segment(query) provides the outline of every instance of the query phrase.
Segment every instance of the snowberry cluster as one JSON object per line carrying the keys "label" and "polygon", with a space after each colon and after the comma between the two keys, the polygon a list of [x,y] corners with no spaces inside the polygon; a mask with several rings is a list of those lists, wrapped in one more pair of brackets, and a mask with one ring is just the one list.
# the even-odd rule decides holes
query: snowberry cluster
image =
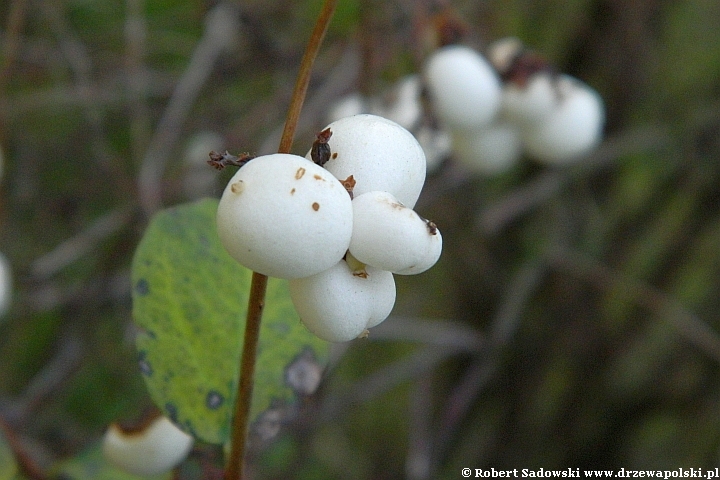
{"label": "snowberry cluster", "polygon": [[218,233],[223,246],[239,263],[259,273],[289,280],[290,292],[295,307],[307,328],[319,337],[334,342],[348,341],[361,336],[388,316],[395,303],[395,286],[393,274],[416,274],[427,270],[439,259],[443,240],[436,226],[413,211],[425,179],[426,163],[423,150],[411,133],[396,123],[376,115],[357,115],[335,121],[322,131],[305,158],[289,154],[274,154],[251,159],[240,168],[227,185],[220,201],[217,214]]}
{"label": "snowberry cluster", "polygon": [[458,161],[479,173],[492,174],[506,170],[516,163],[523,152],[538,161],[548,165],[563,165],[577,160],[596,146],[601,139],[604,122],[604,109],[601,97],[592,89],[581,81],[570,76],[556,73],[542,59],[525,49],[519,39],[510,38],[497,41],[488,48],[489,63],[480,53],[466,46],[450,45],[438,49],[426,60],[424,76],[434,111],[442,126],[451,133],[453,152]]}
{"label": "snowberry cluster", "polygon": [[[414,133],[425,152],[428,172],[434,170],[444,158],[451,155],[473,172],[488,175],[504,172],[516,164],[524,153],[533,159],[546,165],[564,165],[580,159],[597,145],[601,139],[604,122],[604,109],[602,99],[594,90],[576,78],[555,72],[543,59],[526,49],[517,38],[506,38],[495,42],[488,47],[488,59],[472,48],[459,45],[448,45],[434,51],[425,61],[422,75],[409,75],[400,79],[388,92],[378,97],[366,97],[354,92],[342,98],[329,110],[330,121],[346,116],[364,113],[374,113],[393,120]],[[431,128],[432,122],[424,121],[423,88],[427,92],[433,112],[441,128]]]}

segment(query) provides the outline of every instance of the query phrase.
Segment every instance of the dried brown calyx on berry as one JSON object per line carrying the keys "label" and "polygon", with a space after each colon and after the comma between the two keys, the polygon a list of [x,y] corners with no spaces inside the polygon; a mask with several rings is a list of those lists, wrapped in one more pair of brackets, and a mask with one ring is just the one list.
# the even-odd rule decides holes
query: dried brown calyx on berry
{"label": "dried brown calyx on berry", "polygon": [[327,128],[317,134],[316,139],[313,143],[311,149],[311,158],[314,163],[322,167],[331,158],[331,150],[328,142],[332,135],[331,128]]}

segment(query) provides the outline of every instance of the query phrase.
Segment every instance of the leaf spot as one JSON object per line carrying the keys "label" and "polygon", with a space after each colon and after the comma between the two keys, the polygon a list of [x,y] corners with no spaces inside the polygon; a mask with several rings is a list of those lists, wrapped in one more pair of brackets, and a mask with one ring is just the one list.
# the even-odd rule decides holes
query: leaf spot
{"label": "leaf spot", "polygon": [[323,368],[317,362],[313,354],[308,348],[301,353],[285,368],[285,382],[296,394],[305,396],[310,395],[315,392],[321,381]]}
{"label": "leaf spot", "polygon": [[141,373],[146,376],[152,376],[153,372],[152,367],[150,363],[146,358],[146,352],[142,351],[139,356],[138,363]]}
{"label": "leaf spot", "polygon": [[175,404],[171,402],[167,402],[164,407],[164,409],[169,419],[174,423],[179,423],[178,420],[178,413],[177,408]]}
{"label": "leaf spot", "polygon": [[224,397],[218,392],[214,390],[210,390],[206,397],[206,406],[211,410],[215,410],[221,407],[224,403]]}
{"label": "leaf spot", "polygon": [[136,293],[141,296],[145,296],[150,293],[149,292],[149,285],[148,281],[144,278],[140,278],[136,284],[135,289]]}

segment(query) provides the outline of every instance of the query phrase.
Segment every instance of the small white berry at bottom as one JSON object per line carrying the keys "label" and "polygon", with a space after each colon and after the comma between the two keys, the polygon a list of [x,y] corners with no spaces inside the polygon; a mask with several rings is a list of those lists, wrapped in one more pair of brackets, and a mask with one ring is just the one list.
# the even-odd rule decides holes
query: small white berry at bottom
{"label": "small white berry at bottom", "polygon": [[309,277],[289,281],[291,299],[304,325],[313,333],[321,339],[332,342],[345,342],[358,338],[367,329],[375,326],[383,321],[390,313],[394,305],[396,293],[393,275],[389,272],[376,269],[369,266],[365,268],[366,276],[353,275],[353,270],[342,260],[331,268]]}
{"label": "small white berry at bottom", "polygon": [[168,418],[162,416],[157,418],[150,424],[140,431],[126,432],[115,424],[111,425],[104,435],[102,446],[103,454],[108,461],[126,472],[136,475],[145,476],[156,475],[169,471],[184,460],[192,447],[194,439],[174,425]]}

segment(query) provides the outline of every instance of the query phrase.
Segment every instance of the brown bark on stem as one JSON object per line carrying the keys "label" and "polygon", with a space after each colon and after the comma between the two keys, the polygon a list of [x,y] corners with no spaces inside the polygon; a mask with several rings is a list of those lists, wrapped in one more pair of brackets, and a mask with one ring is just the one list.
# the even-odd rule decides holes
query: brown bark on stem
{"label": "brown bark on stem", "polygon": [[[243,460],[245,452],[254,379],[256,356],[268,277],[257,272],[253,272],[240,367],[240,375],[233,419],[231,452],[225,473],[225,480],[243,480]],[[337,4],[337,0],[325,0],[302,59],[291,101],[286,117],[286,121],[278,150],[279,153],[289,153],[291,148],[298,121],[309,83],[313,64]]]}

